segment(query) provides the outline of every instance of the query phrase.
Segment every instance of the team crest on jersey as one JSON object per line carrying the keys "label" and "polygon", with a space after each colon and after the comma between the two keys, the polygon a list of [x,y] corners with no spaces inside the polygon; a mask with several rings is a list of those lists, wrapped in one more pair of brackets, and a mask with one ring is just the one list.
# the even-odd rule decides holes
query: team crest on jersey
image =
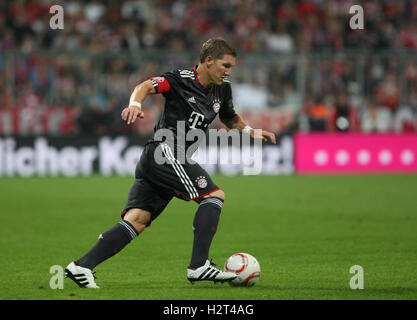
{"label": "team crest on jersey", "polygon": [[218,99],[214,99],[213,104],[213,109],[215,113],[218,113],[220,109],[220,105],[221,101]]}
{"label": "team crest on jersey", "polygon": [[208,183],[205,176],[200,176],[195,180],[199,188],[203,189],[207,187]]}

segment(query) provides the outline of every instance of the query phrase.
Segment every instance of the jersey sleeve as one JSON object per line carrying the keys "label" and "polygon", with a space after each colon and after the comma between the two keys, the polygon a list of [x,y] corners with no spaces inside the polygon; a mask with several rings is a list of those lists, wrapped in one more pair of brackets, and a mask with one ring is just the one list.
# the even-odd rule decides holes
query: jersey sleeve
{"label": "jersey sleeve", "polygon": [[232,95],[232,91],[230,83],[224,83],[223,94],[223,99],[219,113],[219,117],[221,118],[230,119],[235,117],[236,116],[236,112],[234,108]]}
{"label": "jersey sleeve", "polygon": [[170,83],[168,79],[168,78],[163,75],[163,76],[154,77],[150,78],[150,80],[156,91],[156,93],[164,93],[169,91],[171,87]]}

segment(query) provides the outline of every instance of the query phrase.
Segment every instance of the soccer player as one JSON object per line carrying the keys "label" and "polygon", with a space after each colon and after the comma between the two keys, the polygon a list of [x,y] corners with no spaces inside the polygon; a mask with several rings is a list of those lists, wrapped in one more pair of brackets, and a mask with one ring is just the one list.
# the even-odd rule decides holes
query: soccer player
{"label": "soccer player", "polygon": [[[141,107],[146,97],[151,94],[161,93],[166,98],[164,112],[155,127],[155,134],[146,144],[135,171],[135,179],[128,195],[127,203],[121,215],[122,220],[99,236],[97,243],[82,257],[70,263],[66,268],[66,275],[81,287],[98,288],[94,280],[93,269],[100,263],[109,258],[121,250],[148,227],[154,219],[158,217],[173,197],[177,197],[186,201],[194,200],[199,204],[193,223],[194,237],[190,264],[187,269],[187,277],[190,282],[206,280],[225,282],[237,278],[234,273],[221,270],[208,260],[210,246],[217,229],[220,215],[225,198],[225,194],[213,181],[207,172],[197,163],[192,163],[184,156],[193,141],[180,142],[179,135],[198,129],[205,131],[218,114],[222,122],[229,128],[248,133],[253,138],[276,143],[274,134],[264,130],[253,130],[234,110],[230,83],[228,79],[236,62],[236,50],[222,38],[211,38],[203,44],[200,54],[200,63],[192,68],[184,70],[175,70],[147,80],[139,84],[131,94],[129,104],[121,113],[121,118],[129,124],[146,117]],[[174,139],[162,141],[157,137],[159,130],[169,130],[173,135]],[[166,161],[161,164],[156,157],[157,153]],[[183,128],[184,132],[180,133],[178,128]],[[177,125],[182,121],[182,126]],[[185,158],[186,161],[178,161]]]}

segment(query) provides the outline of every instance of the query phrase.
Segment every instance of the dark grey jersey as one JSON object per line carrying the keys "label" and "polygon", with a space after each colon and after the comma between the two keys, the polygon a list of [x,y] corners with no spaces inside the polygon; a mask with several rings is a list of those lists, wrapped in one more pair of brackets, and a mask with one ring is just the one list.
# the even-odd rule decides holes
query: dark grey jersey
{"label": "dark grey jersey", "polygon": [[[186,134],[191,130],[200,129],[206,132],[209,126],[219,113],[220,118],[227,119],[235,117],[236,113],[233,106],[231,86],[229,80],[224,80],[221,86],[216,85],[209,89],[204,88],[200,83],[196,74],[196,66],[191,69],[185,70],[178,69],[165,73],[159,77],[150,78],[155,88],[157,93],[162,93],[166,100],[164,110],[153,131],[156,132],[160,129],[168,129],[172,131],[176,140],[179,132],[177,132],[178,128],[184,128]],[[187,141],[186,146],[192,145],[193,141]],[[153,136],[153,141],[160,141]],[[178,122],[183,122],[180,126]]]}

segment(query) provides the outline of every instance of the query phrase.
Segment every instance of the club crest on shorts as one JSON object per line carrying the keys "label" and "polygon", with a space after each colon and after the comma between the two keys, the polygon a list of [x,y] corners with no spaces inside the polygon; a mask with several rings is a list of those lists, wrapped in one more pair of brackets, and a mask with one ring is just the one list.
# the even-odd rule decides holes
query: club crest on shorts
{"label": "club crest on shorts", "polygon": [[203,189],[207,187],[208,183],[205,176],[199,176],[195,181],[197,184],[199,188]]}
{"label": "club crest on shorts", "polygon": [[218,99],[214,99],[213,104],[213,109],[215,113],[218,113],[220,109],[220,105],[221,101]]}

